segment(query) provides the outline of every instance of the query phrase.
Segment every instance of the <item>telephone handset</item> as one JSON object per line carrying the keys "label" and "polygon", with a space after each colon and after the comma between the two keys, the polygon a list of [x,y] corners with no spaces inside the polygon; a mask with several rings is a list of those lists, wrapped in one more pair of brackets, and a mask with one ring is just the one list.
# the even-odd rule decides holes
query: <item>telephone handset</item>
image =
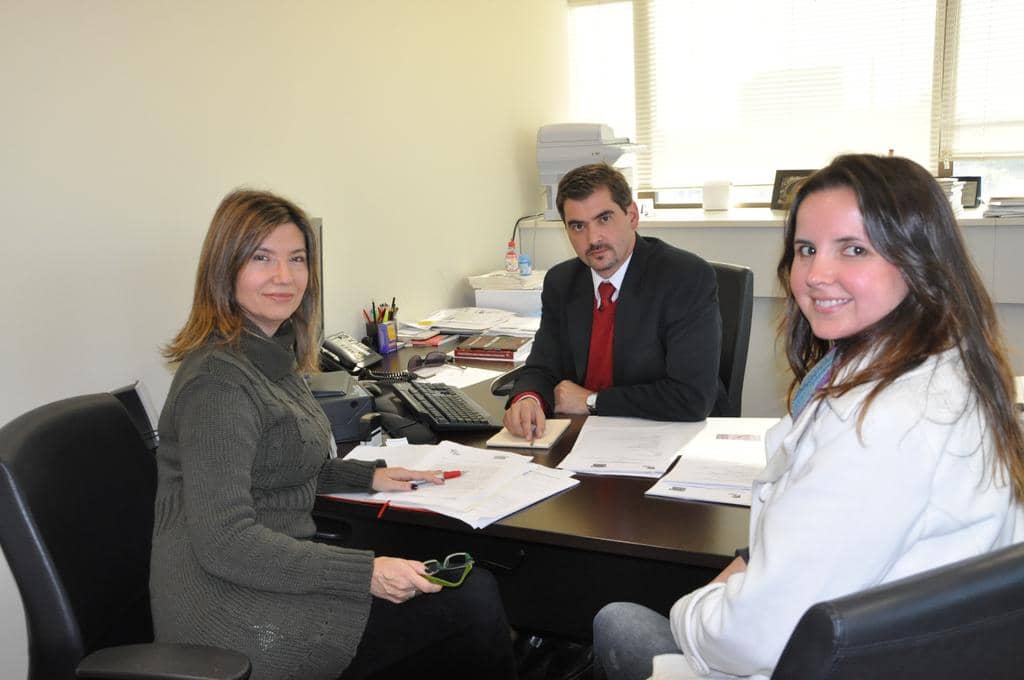
{"label": "telephone handset", "polygon": [[361,370],[380,362],[383,357],[345,332],[339,332],[325,339],[321,348],[321,356],[328,365],[335,364],[340,368],[350,371]]}
{"label": "telephone handset", "polygon": [[520,366],[494,379],[490,386],[491,393],[496,396],[508,396],[514,388],[514,384],[516,379],[522,370],[523,366]]}

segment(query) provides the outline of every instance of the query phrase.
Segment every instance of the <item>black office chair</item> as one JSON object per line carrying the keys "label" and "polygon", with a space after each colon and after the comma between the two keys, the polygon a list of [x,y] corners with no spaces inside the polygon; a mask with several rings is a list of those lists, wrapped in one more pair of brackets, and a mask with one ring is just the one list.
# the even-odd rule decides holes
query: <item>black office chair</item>
{"label": "black office chair", "polygon": [[1024,543],[951,564],[884,585],[812,606],[802,617],[787,644],[772,676],[773,680],[849,680],[867,678],[874,680],[943,680],[1020,678],[1024,673]]}
{"label": "black office chair", "polygon": [[719,409],[714,415],[728,417],[739,417],[741,413],[743,385],[747,358],[751,323],[753,298],[753,272],[748,268],[727,263],[711,262],[717,276],[719,309],[722,322],[722,340],[719,373],[726,390],[728,401],[727,405]]}
{"label": "black office chair", "polygon": [[142,399],[138,382],[130,384],[110,391],[124,406],[140,434],[147,448],[155,452],[159,444],[159,433],[150,420]]}
{"label": "black office chair", "polygon": [[122,403],[106,392],[63,400],[34,409],[0,428],[0,541],[23,600],[28,630],[30,680],[60,680],[76,678],[244,680],[251,673],[249,659],[233,651],[191,645],[153,644],[148,582],[156,480],[156,461]]}

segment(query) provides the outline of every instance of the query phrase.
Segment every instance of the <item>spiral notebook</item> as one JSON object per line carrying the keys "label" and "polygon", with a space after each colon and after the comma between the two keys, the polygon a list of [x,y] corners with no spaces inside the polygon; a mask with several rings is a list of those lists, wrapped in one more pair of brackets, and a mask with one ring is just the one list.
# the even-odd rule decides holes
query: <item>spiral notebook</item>
{"label": "spiral notebook", "polygon": [[531,444],[525,438],[513,435],[505,428],[487,440],[486,447],[503,447],[520,448],[549,449],[564,433],[572,421],[568,419],[546,419],[544,436],[535,438]]}

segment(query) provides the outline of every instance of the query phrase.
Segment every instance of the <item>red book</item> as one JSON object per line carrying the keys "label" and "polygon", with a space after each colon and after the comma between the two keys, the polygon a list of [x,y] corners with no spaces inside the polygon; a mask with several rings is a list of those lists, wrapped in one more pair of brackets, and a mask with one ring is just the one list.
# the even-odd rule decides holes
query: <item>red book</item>
{"label": "red book", "polygon": [[531,338],[504,335],[475,335],[466,339],[455,348],[454,352],[455,358],[513,361],[523,361],[528,355],[533,342]]}

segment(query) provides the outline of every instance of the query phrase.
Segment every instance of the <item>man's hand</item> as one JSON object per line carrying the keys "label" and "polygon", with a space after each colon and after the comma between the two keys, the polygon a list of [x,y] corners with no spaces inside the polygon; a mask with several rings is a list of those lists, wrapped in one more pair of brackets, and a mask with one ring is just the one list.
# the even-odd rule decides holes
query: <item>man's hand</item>
{"label": "man's hand", "polygon": [[555,400],[554,412],[559,413],[581,415],[585,415],[589,413],[586,403],[586,398],[593,392],[581,386],[568,380],[563,380],[556,385],[554,390]]}
{"label": "man's hand", "polygon": [[425,568],[422,562],[390,557],[375,557],[370,586],[370,591],[373,596],[391,601],[395,603],[402,603],[421,593],[433,593],[441,590],[441,586],[424,579]]}
{"label": "man's hand", "polygon": [[543,408],[537,399],[531,396],[521,398],[506,410],[503,417],[503,423],[510,433],[519,437],[523,437],[532,442],[534,438],[543,436],[546,422]]}

